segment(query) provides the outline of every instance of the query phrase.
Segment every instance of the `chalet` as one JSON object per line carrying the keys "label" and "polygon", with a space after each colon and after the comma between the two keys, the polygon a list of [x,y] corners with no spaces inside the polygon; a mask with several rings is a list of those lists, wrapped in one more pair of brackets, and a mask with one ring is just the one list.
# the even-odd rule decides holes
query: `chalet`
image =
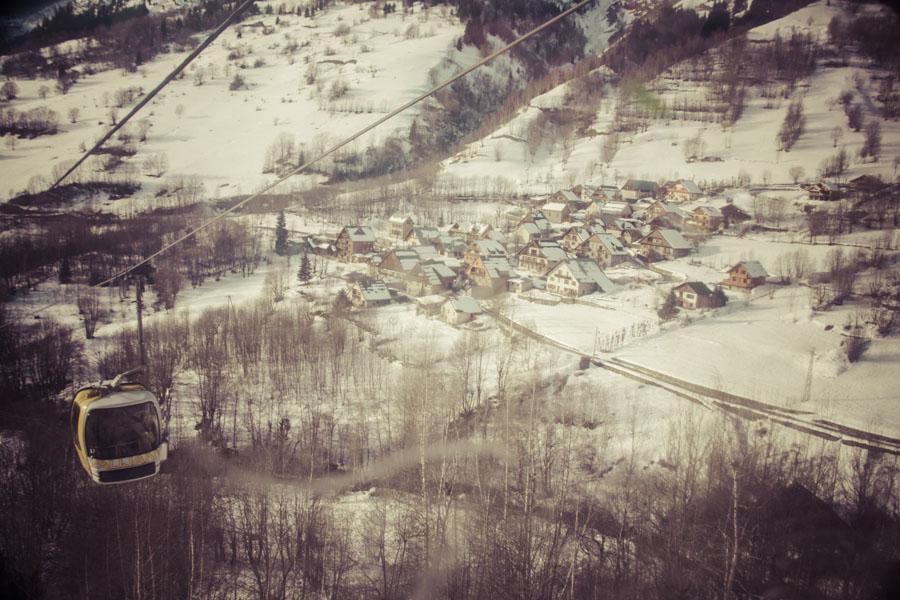
{"label": "chalet", "polygon": [[702,231],[709,232],[713,232],[717,231],[722,227],[724,220],[722,213],[719,209],[711,206],[702,206],[696,208],[692,213],[692,220],[696,227]]}
{"label": "chalet", "polygon": [[[531,224],[535,227],[531,228],[527,231],[536,231],[543,240],[551,234],[553,229],[552,224],[541,211],[536,210],[528,212],[516,225],[516,234],[520,239],[519,231],[522,225]],[[529,240],[522,242],[520,238],[522,244]]]}
{"label": "chalet", "polygon": [[531,241],[517,254],[518,268],[521,270],[534,275],[541,276],[545,274],[551,269],[561,262],[568,259],[566,253],[556,241]]}
{"label": "chalet", "polygon": [[616,289],[615,285],[610,281],[596,262],[587,258],[568,259],[559,264],[550,271],[547,276],[547,291],[564,297],[577,297],[596,292],[607,293]]}
{"label": "chalet", "polygon": [[644,221],[647,223],[669,216],[669,215],[683,213],[679,209],[664,201],[660,200],[652,203],[644,212]]}
{"label": "chalet", "polygon": [[571,213],[587,207],[589,203],[589,200],[585,200],[582,196],[574,191],[566,190],[562,190],[555,193],[551,198],[551,202],[564,204],[569,206]]}
{"label": "chalet", "polygon": [[625,223],[614,222],[611,226],[607,228],[607,232],[619,239],[622,244],[626,246],[632,246],[650,232],[652,228],[646,226],[636,225],[626,221]]}
{"label": "chalet", "polygon": [[728,203],[720,209],[725,227],[729,227],[732,225],[750,220],[750,215],[732,203]]}
{"label": "chalet", "polygon": [[880,191],[889,185],[879,177],[870,175],[862,175],[848,181],[847,187],[856,195],[862,195],[874,193]]}
{"label": "chalet", "polygon": [[587,228],[579,226],[569,228],[560,239],[559,245],[567,252],[574,254],[579,247],[590,237],[591,233]]}
{"label": "chalet", "polygon": [[465,223],[457,222],[452,224],[447,228],[446,233],[455,236],[463,238],[467,244],[480,239],[489,239],[494,228],[490,224],[478,223]]}
{"label": "chalet", "polygon": [[736,264],[729,269],[727,278],[723,281],[723,285],[746,289],[750,289],[765,284],[768,274],[761,264],[757,261],[744,261]]}
{"label": "chalet", "polygon": [[715,308],[723,305],[722,294],[715,294],[705,283],[694,281],[690,281],[679,285],[673,289],[678,305],[684,308],[691,309]]}
{"label": "chalet", "polygon": [[378,272],[383,275],[404,276],[410,274],[413,270],[422,261],[419,253],[411,249],[393,249],[384,256],[377,265]]}
{"label": "chalet", "polygon": [[458,237],[446,234],[442,234],[437,238],[432,241],[432,242],[438,253],[443,256],[458,258],[463,258],[465,254],[467,246],[465,242]]}
{"label": "chalet", "polygon": [[611,234],[607,233],[594,233],[577,249],[576,254],[580,257],[590,258],[594,260],[604,268],[618,265],[629,260],[631,256],[620,240]]}
{"label": "chalet", "polygon": [[475,317],[483,312],[477,301],[470,296],[460,296],[460,297],[448,299],[442,306],[441,313],[443,320],[452,325],[458,325],[470,321]]}
{"label": "chalet", "polygon": [[832,200],[836,200],[840,198],[840,188],[835,184],[824,181],[820,181],[802,186],[803,189],[808,192],[810,200],[825,201]]}
{"label": "chalet", "polygon": [[530,290],[534,287],[532,279],[527,277],[516,277],[508,280],[508,291],[521,294]]}
{"label": "chalet", "polygon": [[664,190],[666,199],[672,202],[683,203],[700,199],[704,194],[697,184],[690,180],[683,180],[665,183]]}
{"label": "chalet", "polygon": [[505,291],[508,286],[508,281],[511,277],[512,269],[506,257],[498,255],[490,256],[475,255],[470,262],[466,262],[465,274],[473,284],[483,289],[489,294],[495,294]]}
{"label": "chalet", "polygon": [[350,262],[354,261],[354,256],[368,254],[374,252],[375,244],[375,234],[371,227],[365,226],[345,226],[339,233],[336,239],[335,244],[336,254],[339,259]]}
{"label": "chalet", "polygon": [[506,257],[505,248],[500,244],[492,240],[476,240],[468,244],[464,257],[464,261],[467,265],[473,263],[475,256],[486,257],[495,256]]}
{"label": "chalet", "polygon": [[630,218],[634,211],[632,207],[627,202],[619,201],[611,201],[605,203],[600,209],[600,216],[604,221],[619,218]]}
{"label": "chalet", "polygon": [[571,208],[568,204],[557,202],[549,202],[542,206],[541,211],[550,222],[556,224],[564,223],[568,221],[571,213]]}
{"label": "chalet", "polygon": [[366,278],[362,278],[349,284],[345,289],[343,293],[352,306],[359,308],[368,308],[385,305],[390,303],[392,299],[389,291],[384,282],[377,280]]}
{"label": "chalet", "polygon": [[436,239],[440,237],[441,233],[438,229],[429,227],[413,227],[407,235],[402,239],[412,246],[418,246],[430,244],[433,244]]}
{"label": "chalet", "polygon": [[466,231],[466,239],[467,243],[477,240],[484,240],[492,238],[493,228],[490,224],[474,223],[470,225]]}
{"label": "chalet", "polygon": [[456,273],[445,264],[439,262],[417,263],[408,274],[406,288],[407,292],[413,296],[418,296],[438,294],[451,289],[456,278]]}
{"label": "chalet", "polygon": [[412,218],[408,216],[401,216],[397,215],[391,217],[388,222],[389,236],[396,239],[405,240],[414,228],[414,222]]}
{"label": "chalet", "polygon": [[621,195],[624,200],[633,201],[640,198],[651,197],[655,197],[659,190],[659,185],[651,181],[628,179],[621,189]]}
{"label": "chalet", "polygon": [[639,253],[648,260],[670,260],[688,255],[693,250],[693,246],[677,231],[673,229],[666,229],[654,228],[649,234],[638,240]]}

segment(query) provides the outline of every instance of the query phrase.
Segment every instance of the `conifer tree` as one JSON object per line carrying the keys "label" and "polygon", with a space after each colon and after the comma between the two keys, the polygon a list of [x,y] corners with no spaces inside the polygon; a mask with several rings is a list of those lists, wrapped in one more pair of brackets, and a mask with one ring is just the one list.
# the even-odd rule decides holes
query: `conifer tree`
{"label": "conifer tree", "polygon": [[298,271],[297,276],[299,281],[303,284],[307,284],[311,280],[312,276],[312,270],[310,260],[309,262],[308,254],[304,252]]}
{"label": "conifer tree", "polygon": [[276,224],[275,239],[275,252],[279,255],[284,255],[286,252],[288,233],[286,227],[286,221],[283,209],[279,213]]}

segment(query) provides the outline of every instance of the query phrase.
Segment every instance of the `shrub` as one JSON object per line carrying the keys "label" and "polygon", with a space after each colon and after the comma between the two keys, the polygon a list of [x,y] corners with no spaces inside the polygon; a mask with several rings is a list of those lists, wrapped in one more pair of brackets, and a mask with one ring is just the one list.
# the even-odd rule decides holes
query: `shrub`
{"label": "shrub", "polygon": [[12,81],[7,81],[0,88],[0,98],[8,101],[14,99],[18,96],[19,89],[16,83]]}
{"label": "shrub", "polygon": [[234,91],[242,89],[246,87],[245,79],[237,72],[232,80],[229,85],[229,90]]}

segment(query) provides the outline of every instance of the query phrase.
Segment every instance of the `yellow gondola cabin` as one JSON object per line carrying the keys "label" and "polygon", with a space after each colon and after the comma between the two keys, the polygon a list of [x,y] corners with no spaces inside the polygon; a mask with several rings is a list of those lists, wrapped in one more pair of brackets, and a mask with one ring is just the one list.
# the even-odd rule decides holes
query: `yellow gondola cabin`
{"label": "yellow gondola cabin", "polygon": [[162,418],[157,398],[140,383],[118,383],[123,376],[119,376],[110,383],[106,382],[81,388],[74,397],[71,414],[71,426],[73,441],[80,463],[95,482],[103,484],[123,483],[150,477],[158,473],[162,462],[167,458],[167,444],[161,429]]}

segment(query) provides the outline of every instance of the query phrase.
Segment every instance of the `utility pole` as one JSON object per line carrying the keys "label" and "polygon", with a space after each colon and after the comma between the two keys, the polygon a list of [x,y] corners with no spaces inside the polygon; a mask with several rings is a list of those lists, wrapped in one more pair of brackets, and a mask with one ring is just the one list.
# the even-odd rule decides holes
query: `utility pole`
{"label": "utility pole", "polygon": [[146,354],[144,341],[142,315],[143,311],[143,294],[146,281],[153,282],[153,275],[155,268],[148,263],[144,263],[135,268],[131,271],[131,275],[135,283],[136,295],[137,324],[140,367],[143,369],[146,365]]}
{"label": "utility pole", "polygon": [[140,367],[143,369],[146,365],[146,357],[143,332],[142,314],[143,308],[143,302],[142,298],[145,279],[143,275],[138,275],[136,279],[136,299],[137,321],[138,343],[139,347]]}

